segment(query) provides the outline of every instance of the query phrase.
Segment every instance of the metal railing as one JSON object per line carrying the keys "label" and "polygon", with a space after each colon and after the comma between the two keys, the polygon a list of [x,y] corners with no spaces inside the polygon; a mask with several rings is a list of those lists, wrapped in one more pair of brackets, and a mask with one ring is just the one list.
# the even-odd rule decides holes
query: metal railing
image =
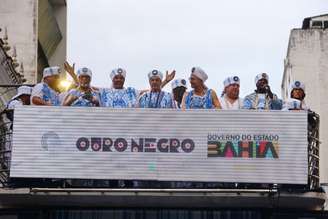
{"label": "metal railing", "polygon": [[314,112],[309,111],[308,116],[308,186],[311,191],[320,187],[319,176],[319,147],[320,143],[319,138],[319,128],[320,122],[319,115]]}
{"label": "metal railing", "polygon": [[5,187],[9,186],[8,184],[9,180],[10,162],[11,155],[12,137],[12,122],[13,110],[6,110],[2,112],[1,111],[0,118],[0,183],[1,183],[3,187]]}

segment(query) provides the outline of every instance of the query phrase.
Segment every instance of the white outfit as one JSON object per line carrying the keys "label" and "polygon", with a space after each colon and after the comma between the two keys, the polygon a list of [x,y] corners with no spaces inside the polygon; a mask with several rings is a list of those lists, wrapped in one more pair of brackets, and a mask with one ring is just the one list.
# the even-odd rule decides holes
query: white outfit
{"label": "white outfit", "polygon": [[13,100],[12,100],[8,103],[7,108],[8,109],[13,109],[17,106],[23,106],[24,105],[22,101],[19,99],[15,99]]}
{"label": "white outfit", "polygon": [[228,100],[225,95],[223,97],[219,97],[219,99],[221,106],[223,110],[235,110],[242,109],[243,107],[243,100],[242,98],[238,98],[235,102],[231,104]]}
{"label": "white outfit", "polygon": [[58,93],[49,87],[49,85],[44,82],[42,82],[35,85],[32,90],[31,99],[31,105],[34,105],[32,99],[34,96],[37,97],[41,98],[44,101],[49,102],[54,106],[58,106],[60,105]]}
{"label": "white outfit", "polygon": [[306,106],[304,99],[303,101],[297,100],[299,99],[290,98],[288,99],[284,102],[282,110],[284,111],[293,110],[306,110],[310,109]]}

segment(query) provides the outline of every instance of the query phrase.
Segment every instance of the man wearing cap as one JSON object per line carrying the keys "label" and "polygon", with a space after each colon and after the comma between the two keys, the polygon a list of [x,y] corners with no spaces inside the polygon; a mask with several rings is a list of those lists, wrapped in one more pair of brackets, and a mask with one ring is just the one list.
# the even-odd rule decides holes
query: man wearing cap
{"label": "man wearing cap", "polygon": [[[30,98],[32,90],[32,88],[27,86],[19,86],[17,90],[17,94],[13,97],[11,99],[7,104],[6,110],[5,111],[7,118],[8,119],[12,122],[13,122],[14,116],[14,111],[15,107],[20,106],[26,105],[30,105]],[[4,159],[4,160],[3,164],[6,165],[10,166],[11,158],[11,153],[5,153],[7,152],[3,153]],[[4,142],[3,142],[5,149],[5,151],[11,151],[12,147],[11,141],[6,141]],[[11,123],[7,123],[7,126],[3,126],[3,128],[7,127],[8,131],[13,129],[13,124]]]}
{"label": "man wearing cap", "polygon": [[137,107],[139,91],[131,87],[129,87],[125,88],[124,86],[126,75],[126,70],[122,68],[116,68],[115,70],[114,68],[110,74],[110,77],[112,81],[112,87],[110,88],[100,89],[101,106],[115,108],[132,108]]}
{"label": "man wearing cap", "polygon": [[163,74],[158,70],[155,69],[148,73],[149,83],[151,88],[150,91],[145,92],[139,99],[139,107],[142,108],[173,108],[173,102],[171,94],[167,92],[161,90],[162,86]]}
{"label": "man wearing cap", "polygon": [[189,78],[191,86],[193,90],[189,92],[185,92],[182,102],[182,109],[212,109],[214,108],[221,109],[221,106],[216,93],[213,89],[208,89],[204,83],[208,78],[207,74],[199,67],[193,67],[192,69],[190,78]]}
{"label": "man wearing cap", "polygon": [[269,82],[269,76],[265,73],[260,73],[262,74],[258,74],[255,78],[255,83],[257,88],[254,93],[252,93],[245,97],[243,105],[244,109],[269,110],[281,110],[282,108],[282,101],[278,98],[276,94],[273,94],[268,84]]}
{"label": "man wearing cap", "polygon": [[175,108],[176,108],[180,109],[181,107],[182,100],[183,96],[187,89],[187,83],[185,79],[176,79],[171,83],[172,89],[173,98],[174,102],[173,101]]}
{"label": "man wearing cap", "polygon": [[291,89],[290,98],[285,101],[284,103],[283,110],[307,110],[309,109],[306,105],[304,100],[305,96],[305,86],[302,82],[298,81],[296,81],[291,84]]}
{"label": "man wearing cap", "polygon": [[223,110],[235,110],[242,109],[243,107],[243,102],[242,98],[239,98],[239,94],[240,80],[238,76],[233,76],[226,78],[224,81],[224,90],[222,95],[219,99],[221,105]]}
{"label": "man wearing cap", "polygon": [[60,68],[56,66],[54,67],[49,67],[44,69],[43,74],[43,81],[40,83],[36,84],[32,90],[31,99],[31,104],[34,105],[41,105],[56,106],[60,105],[58,94],[55,90],[58,84],[60,69]]}
{"label": "man wearing cap", "polygon": [[6,114],[8,119],[12,121],[13,121],[13,111],[17,106],[30,105],[30,98],[32,90],[32,88],[27,86],[19,86],[17,90],[17,94],[13,97],[11,99],[7,104],[6,109]]}
{"label": "man wearing cap", "polygon": [[99,106],[99,97],[98,93],[93,90],[90,85],[90,84],[92,77],[92,73],[90,69],[89,68],[83,67],[77,71],[77,75],[79,83],[79,86],[75,89],[71,89],[64,100],[63,105],[66,106],[79,106],[86,107]]}
{"label": "man wearing cap", "polygon": [[11,99],[7,104],[7,109],[13,109],[17,106],[28,105],[30,105],[30,98],[32,90],[32,88],[28,86],[19,86],[17,90],[17,94],[13,97]]}

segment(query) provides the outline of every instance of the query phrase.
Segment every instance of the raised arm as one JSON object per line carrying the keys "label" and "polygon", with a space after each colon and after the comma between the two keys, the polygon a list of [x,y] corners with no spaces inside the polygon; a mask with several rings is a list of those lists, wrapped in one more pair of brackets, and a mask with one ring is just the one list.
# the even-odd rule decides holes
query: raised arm
{"label": "raised arm", "polygon": [[65,98],[62,105],[65,106],[71,106],[74,101],[78,99],[78,97],[74,95],[70,94],[68,94]]}
{"label": "raised arm", "polygon": [[188,93],[189,92],[185,92],[182,99],[181,105],[181,109],[184,110],[186,109],[186,104],[185,104]]}
{"label": "raised arm", "polygon": [[174,79],[176,71],[174,69],[170,74],[169,71],[166,71],[166,75],[164,80],[162,81],[161,88],[164,88],[168,83]]}
{"label": "raised arm", "polygon": [[33,96],[32,99],[32,103],[35,105],[40,105],[51,106],[52,104],[50,102],[42,100],[43,99],[37,96]]}
{"label": "raised arm", "polygon": [[75,73],[75,64],[74,62],[72,66],[66,61],[64,64],[65,71],[71,76],[75,83],[75,84],[79,84],[79,81],[77,75]]}
{"label": "raised arm", "polygon": [[212,102],[215,108],[218,109],[222,109],[222,108],[216,93],[213,89],[211,93],[212,101]]}

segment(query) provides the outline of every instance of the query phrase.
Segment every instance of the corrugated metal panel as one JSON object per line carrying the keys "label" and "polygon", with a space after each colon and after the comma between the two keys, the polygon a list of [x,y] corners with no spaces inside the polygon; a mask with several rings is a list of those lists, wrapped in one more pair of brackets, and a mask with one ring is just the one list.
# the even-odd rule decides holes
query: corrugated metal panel
{"label": "corrugated metal panel", "polygon": [[[76,178],[115,179],[146,179],[169,180],[213,181],[228,182],[271,183],[302,184],[307,184],[307,112],[288,112],[226,111],[204,110],[179,111],[173,110],[131,109],[55,107],[30,107],[17,108],[15,115],[11,175],[13,177]],[[208,157],[208,134],[215,134],[222,135],[267,135],[280,136],[275,146],[277,157],[268,156],[263,158],[233,157]],[[189,154],[178,148],[179,153],[174,153],[152,152],[131,152],[131,138],[138,142],[138,138],[159,138],[177,139],[181,142],[185,139],[192,139],[195,144],[194,149]],[[78,150],[76,144],[79,137],[92,138],[109,138],[113,141],[118,138],[124,138],[128,143],[127,149],[123,152],[118,152],[111,146],[112,152],[100,150],[95,152],[90,148],[85,151]]]}

